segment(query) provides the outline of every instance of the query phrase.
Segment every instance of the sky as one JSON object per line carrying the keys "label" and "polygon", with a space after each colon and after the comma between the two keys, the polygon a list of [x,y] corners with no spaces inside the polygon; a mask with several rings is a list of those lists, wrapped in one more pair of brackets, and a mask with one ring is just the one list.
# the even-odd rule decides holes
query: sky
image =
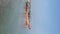
{"label": "sky", "polygon": [[31,4],[32,8],[31,7],[32,13],[32,30],[31,34],[60,34],[60,3],[59,5],[60,1],[60,0],[31,0]]}

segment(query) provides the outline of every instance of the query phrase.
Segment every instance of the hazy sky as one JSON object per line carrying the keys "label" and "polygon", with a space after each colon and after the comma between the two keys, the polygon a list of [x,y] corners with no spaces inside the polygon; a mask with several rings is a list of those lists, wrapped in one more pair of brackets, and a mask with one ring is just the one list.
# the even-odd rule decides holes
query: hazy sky
{"label": "hazy sky", "polygon": [[32,9],[32,23],[33,21],[32,26],[33,24],[32,28],[32,32],[30,33],[35,34],[60,34],[60,0],[31,0],[32,4],[31,2],[32,7],[31,11]]}

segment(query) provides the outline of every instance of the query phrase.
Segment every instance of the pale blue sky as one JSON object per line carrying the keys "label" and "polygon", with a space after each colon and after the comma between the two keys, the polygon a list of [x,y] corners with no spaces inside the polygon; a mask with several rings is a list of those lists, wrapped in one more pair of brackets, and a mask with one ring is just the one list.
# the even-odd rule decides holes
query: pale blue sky
{"label": "pale blue sky", "polygon": [[32,22],[33,27],[32,25],[32,30],[31,34],[60,34],[60,0],[31,0],[32,4],[31,2],[32,8],[33,9],[31,9],[33,14],[32,15],[32,20],[33,24]]}

